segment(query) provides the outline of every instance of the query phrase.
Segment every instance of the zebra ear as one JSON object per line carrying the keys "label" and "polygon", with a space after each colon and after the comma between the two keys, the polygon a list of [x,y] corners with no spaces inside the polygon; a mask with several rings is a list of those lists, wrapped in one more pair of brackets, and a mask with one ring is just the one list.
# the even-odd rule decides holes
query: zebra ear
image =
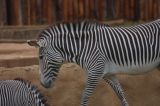
{"label": "zebra ear", "polygon": [[27,43],[31,46],[40,47],[40,45],[39,45],[37,40],[27,40]]}

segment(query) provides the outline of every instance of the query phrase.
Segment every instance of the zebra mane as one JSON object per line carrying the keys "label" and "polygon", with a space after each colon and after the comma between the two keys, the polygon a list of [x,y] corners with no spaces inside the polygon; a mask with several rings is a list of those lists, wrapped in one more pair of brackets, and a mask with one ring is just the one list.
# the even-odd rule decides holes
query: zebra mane
{"label": "zebra mane", "polygon": [[65,21],[63,22],[57,22],[47,27],[38,34],[38,40],[41,36],[48,35],[46,34],[41,34],[43,33],[47,32],[45,31],[50,32],[50,29],[52,29],[56,28],[61,29],[61,25],[65,25],[67,28],[70,33],[71,28],[70,30],[70,25],[74,26],[73,27],[73,31],[76,31],[76,26],[81,26],[83,23],[83,28],[85,28],[89,26],[90,25],[99,25],[104,26],[104,25],[108,27],[109,25],[103,23],[95,20],[90,20],[92,21],[86,20],[81,20],[83,21],[79,20],[81,21],[66,22]]}
{"label": "zebra mane", "polygon": [[37,95],[38,99],[40,100],[43,105],[44,103],[44,106],[49,106],[49,103],[48,105],[47,101],[44,96],[40,91],[41,90],[37,90],[39,89],[34,85],[32,85],[30,81],[26,80],[25,80],[22,78],[15,78],[14,80],[20,81],[21,82],[28,87],[33,94]]}
{"label": "zebra mane", "polygon": [[[70,22],[66,21],[56,22],[54,24],[50,25],[40,32],[41,33],[45,32],[45,31],[50,29],[51,28],[56,28],[54,27],[60,28],[60,25],[66,25],[69,31],[70,28],[69,27],[72,23],[73,26],[80,25],[83,23],[84,24],[83,27],[85,27],[89,25],[96,25],[105,26],[109,27],[109,25],[105,23],[95,20],[80,20],[78,21],[74,21]],[[156,19],[158,20],[151,21],[146,23],[145,24],[149,24],[155,22],[160,22],[160,19]],[[135,24],[137,25],[132,25],[131,27],[139,25],[142,25],[140,24]],[[37,37],[40,37],[40,33],[39,36]],[[144,23],[142,23],[143,24],[144,26]],[[117,27],[119,27],[118,25]]]}

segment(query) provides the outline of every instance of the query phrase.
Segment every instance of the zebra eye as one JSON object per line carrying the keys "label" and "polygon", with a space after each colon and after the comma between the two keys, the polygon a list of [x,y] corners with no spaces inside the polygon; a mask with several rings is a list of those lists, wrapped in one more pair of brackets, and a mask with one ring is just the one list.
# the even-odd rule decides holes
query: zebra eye
{"label": "zebra eye", "polygon": [[43,55],[41,55],[40,54],[39,59],[43,59]]}

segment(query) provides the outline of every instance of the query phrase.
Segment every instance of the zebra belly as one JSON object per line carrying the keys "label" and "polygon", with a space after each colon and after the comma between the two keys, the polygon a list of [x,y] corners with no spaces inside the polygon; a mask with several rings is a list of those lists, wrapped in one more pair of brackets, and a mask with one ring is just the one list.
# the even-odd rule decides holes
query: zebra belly
{"label": "zebra belly", "polygon": [[107,74],[141,74],[152,70],[156,68],[160,63],[160,61],[155,61],[157,62],[153,62],[149,64],[144,64],[140,66],[141,65],[136,65],[124,66],[116,65],[115,63],[109,62],[105,64],[104,75]]}

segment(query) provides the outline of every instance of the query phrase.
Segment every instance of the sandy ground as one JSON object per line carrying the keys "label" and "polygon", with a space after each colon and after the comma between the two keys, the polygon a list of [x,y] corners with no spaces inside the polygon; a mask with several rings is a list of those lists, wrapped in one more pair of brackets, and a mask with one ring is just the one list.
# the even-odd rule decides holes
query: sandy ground
{"label": "sandy ground", "polygon": [[[40,89],[46,97],[48,101],[51,106],[79,106],[81,96],[85,83],[85,79],[86,79],[84,71],[78,66],[74,64],[65,64],[61,67],[59,75],[55,84],[54,88],[50,89],[46,89],[41,86],[39,82],[38,67],[38,65],[31,66],[25,67],[5,68],[0,67],[0,79],[13,79],[17,77],[20,77],[30,81]],[[160,104],[160,72],[156,70],[155,71],[142,75],[135,76],[119,75],[118,78],[120,81],[125,91],[126,96],[130,106],[159,106]],[[89,104],[89,106],[120,106],[120,103],[115,94],[108,84],[106,84],[102,79],[94,91],[94,93],[90,99]]]}
{"label": "sandy ground", "polygon": [[[0,79],[13,79],[17,77],[20,77],[30,81],[35,85],[37,85],[37,86],[46,97],[48,101],[51,106],[79,106],[80,102],[81,95],[85,85],[86,77],[85,72],[78,66],[74,64],[68,63],[66,64],[65,64],[60,68],[60,72],[58,77],[53,88],[49,89],[46,89],[41,86],[39,82],[38,65],[34,65],[30,66],[22,67],[7,68],[0,66]],[[118,78],[121,84],[124,89],[126,97],[130,105],[131,106],[160,106],[160,71],[156,70],[153,71],[142,75],[131,76],[127,75],[117,75]],[[89,106],[120,106],[120,103],[117,97],[109,85],[104,82],[106,81],[101,80],[94,91],[94,92],[89,101]],[[16,56],[15,54],[32,55],[36,56],[37,52],[36,48],[33,50],[29,48],[24,44],[25,50],[20,51],[22,49],[20,45],[16,45],[16,46],[19,51],[20,52],[15,52],[10,49],[12,48],[9,48],[10,51],[6,50],[7,48],[8,46],[5,46],[6,48],[1,48],[2,46],[0,43],[0,50],[4,49],[6,55],[11,54],[6,57],[11,58],[12,56],[12,54]],[[26,50],[31,52],[29,53],[24,51]],[[5,53],[0,52],[0,56],[1,55]],[[4,56],[0,58],[4,58],[6,56]]]}

